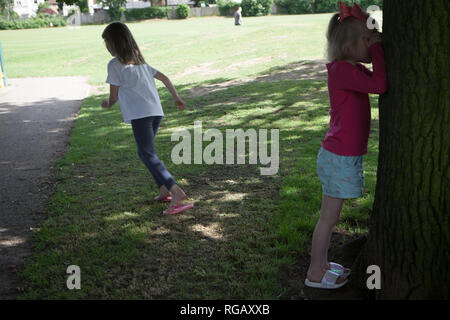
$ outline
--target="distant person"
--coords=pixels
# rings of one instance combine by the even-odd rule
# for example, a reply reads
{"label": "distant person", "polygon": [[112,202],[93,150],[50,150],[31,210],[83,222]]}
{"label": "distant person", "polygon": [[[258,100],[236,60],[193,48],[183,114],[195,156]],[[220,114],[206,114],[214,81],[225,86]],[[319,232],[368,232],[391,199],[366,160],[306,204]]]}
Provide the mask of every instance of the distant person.
{"label": "distant person", "polygon": [[155,85],[155,79],[162,81],[174,98],[174,104],[182,111],[185,107],[185,103],[180,97],[169,79],[163,74],[146,63],[129,29],[124,23],[114,22],[107,26],[102,35],[107,49],[114,57],[108,64],[108,74],[106,82],[110,84],[110,92],[109,101],[105,100],[101,103],[103,108],[111,108],[119,100],[124,122],[131,125],[136,143],[139,157],[151,173],[159,189],[160,194],[153,200],[170,203],[169,209],[163,211],[163,214],[174,214],[192,208],[194,203],[184,205],[180,203],[186,196],[175,180],[158,157],[155,148],[154,142],[161,120],[164,115],[157,89]]}
{"label": "distant person", "polygon": [[234,15],[235,19],[235,25],[241,25],[243,24],[242,15],[242,8],[239,6]]}

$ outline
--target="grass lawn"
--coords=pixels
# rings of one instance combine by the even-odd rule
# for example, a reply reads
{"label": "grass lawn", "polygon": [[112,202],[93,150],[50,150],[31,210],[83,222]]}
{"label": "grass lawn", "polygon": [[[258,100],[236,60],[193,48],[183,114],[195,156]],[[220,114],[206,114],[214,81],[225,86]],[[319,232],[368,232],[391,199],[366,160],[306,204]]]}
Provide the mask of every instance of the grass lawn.
{"label": "grass lawn", "polygon": [[[101,92],[86,99],[75,122],[69,152],[56,163],[57,188],[47,209],[48,218],[34,234],[37,248],[24,273],[27,284],[22,298],[184,299],[282,299],[291,289],[282,278],[295,263],[299,255],[309,251],[311,235],[320,211],[321,191],[315,169],[316,155],[328,127],[329,111],[326,80],[317,73],[323,65],[304,61],[323,57],[324,34],[330,15],[248,17],[243,28],[235,28],[229,18],[200,18],[183,21],[157,21],[129,24],[149,63],[170,76],[189,107],[182,114],[174,108],[167,90],[159,89],[166,115],[156,140],[159,155],[195,204],[195,209],[175,216],[163,217],[159,214],[166,206],[149,201],[157,192],[151,177],[138,158],[130,126],[123,124],[118,106],[106,111],[100,108],[100,102],[107,96]],[[88,26],[77,29],[73,28],[0,32],[6,58],[7,72],[10,77],[72,75],[89,75],[92,83],[101,83],[106,77],[106,64],[109,58],[99,35],[105,26]],[[214,127],[222,132],[232,128],[280,129],[280,170],[276,176],[260,176],[259,165],[176,165],[171,162],[170,154],[175,143],[170,138],[173,132],[184,127],[192,131],[195,120],[203,120],[203,130]],[[378,146],[378,112],[376,98],[371,96],[373,123],[369,151],[365,158],[366,193],[363,198],[346,202],[337,231],[344,238],[367,231],[367,218],[372,206],[375,187]],[[81,269],[81,290],[66,290],[67,265],[78,265]],[[320,68],[302,68],[310,65]]]}
{"label": "grass lawn", "polygon": [[[130,23],[129,26],[148,63],[172,77],[178,84],[210,80],[225,75],[229,77],[239,77],[243,75],[256,74],[268,68],[286,64],[301,59],[319,58],[324,56],[325,30],[330,14],[321,15],[277,16],[262,18],[245,18],[245,26],[235,27],[233,18],[217,17],[209,17],[184,20],[156,20],[143,23]],[[101,35],[106,25],[93,25],[91,26],[44,29],[31,29],[12,31],[0,31],[0,38],[3,47],[7,74],[10,78],[21,77],[88,75],[93,83],[103,83],[106,78],[106,64],[111,58],[104,45]]]}

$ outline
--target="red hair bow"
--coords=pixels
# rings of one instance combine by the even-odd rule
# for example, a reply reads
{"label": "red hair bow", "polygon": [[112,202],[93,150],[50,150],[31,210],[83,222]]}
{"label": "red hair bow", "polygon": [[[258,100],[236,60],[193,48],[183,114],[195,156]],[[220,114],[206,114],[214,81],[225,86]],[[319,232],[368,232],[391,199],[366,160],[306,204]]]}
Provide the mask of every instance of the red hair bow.
{"label": "red hair bow", "polygon": [[348,6],[344,3],[340,1],[340,23],[344,20],[349,17],[354,17],[366,23],[368,16],[355,2],[353,6],[353,7]]}

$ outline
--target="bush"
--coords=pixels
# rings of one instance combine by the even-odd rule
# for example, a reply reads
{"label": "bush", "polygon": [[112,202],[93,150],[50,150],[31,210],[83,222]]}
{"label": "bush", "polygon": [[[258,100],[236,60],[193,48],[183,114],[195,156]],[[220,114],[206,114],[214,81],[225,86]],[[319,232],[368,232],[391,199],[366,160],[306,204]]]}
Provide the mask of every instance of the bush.
{"label": "bush", "polygon": [[242,0],[241,4],[243,17],[244,16],[259,16],[268,15],[271,11],[273,4],[273,0]]}
{"label": "bush", "polygon": [[189,17],[190,13],[190,9],[188,5],[184,4],[180,4],[177,8],[176,11],[177,17],[180,19],[185,19]]}
{"label": "bush", "polygon": [[[338,12],[339,10],[339,3],[341,0],[276,0],[276,4],[277,4],[287,11],[287,13],[292,14],[313,13],[313,10],[315,13]],[[368,6],[372,5],[376,5],[382,8],[383,0],[342,0],[342,1],[348,5],[352,5],[356,2],[361,8],[365,10]]]}
{"label": "bush", "polygon": [[148,8],[134,9],[126,10],[125,12],[125,16],[127,21],[135,21],[148,19],[161,18],[167,18],[170,10],[170,8],[166,7],[146,7]]}
{"label": "bush", "polygon": [[233,14],[239,6],[239,4],[231,0],[218,0],[217,3],[219,9],[220,15],[225,16],[233,15]]}
{"label": "bush", "polygon": [[38,4],[37,14],[42,13],[44,9],[49,9],[51,5],[49,4],[51,3],[45,2],[43,3]]}
{"label": "bush", "polygon": [[121,12],[120,8],[122,7],[117,7],[111,6],[107,11],[107,12],[110,17],[111,21],[119,21],[121,17]]}
{"label": "bush", "polygon": [[16,20],[8,21],[1,19],[0,22],[0,30],[15,29],[24,29],[35,28],[50,27],[50,24],[53,24],[54,27],[62,26],[66,26],[67,23],[64,17],[58,16],[54,16],[47,14],[38,14],[36,17],[24,20]]}
{"label": "bush", "polygon": [[89,5],[88,0],[79,0],[77,4],[80,9],[80,12],[83,13],[89,13]]}
{"label": "bush", "polygon": [[312,1],[310,0],[278,0],[276,3],[287,11],[288,14],[297,14],[312,13],[312,5],[311,7]]}

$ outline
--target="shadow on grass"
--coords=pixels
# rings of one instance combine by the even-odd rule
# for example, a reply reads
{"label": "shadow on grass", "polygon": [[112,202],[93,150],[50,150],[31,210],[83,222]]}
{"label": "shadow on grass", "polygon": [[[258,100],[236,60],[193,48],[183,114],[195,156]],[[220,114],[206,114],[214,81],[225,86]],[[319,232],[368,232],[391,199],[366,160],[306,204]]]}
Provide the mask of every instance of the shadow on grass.
{"label": "shadow on grass", "polygon": [[[156,193],[156,188],[144,166],[139,161],[130,127],[123,124],[118,108],[106,111],[99,108],[102,95],[87,98],[75,124],[70,150],[58,164],[58,184],[48,211],[49,217],[37,234],[38,251],[28,265],[25,276],[30,284],[22,298],[187,299],[260,299],[291,298],[295,286],[286,277],[299,256],[305,252],[320,209],[321,190],[315,171],[316,154],[328,125],[328,96],[325,80],[286,80],[262,81],[257,80],[234,84],[190,97],[198,83],[177,87],[189,107],[183,113],[176,111],[166,90],[159,90],[166,115],[156,140],[159,156],[195,204],[194,209],[175,216],[160,216],[166,205],[149,201]],[[175,165],[169,160],[174,143],[170,141],[171,133],[182,128],[192,130],[195,119],[203,121],[203,129],[216,128],[224,133],[225,129],[250,128],[280,129],[280,171],[274,176],[260,176],[259,165]],[[368,179],[369,196],[360,200],[366,204],[351,202],[345,207],[343,228],[349,232],[346,219],[358,227],[368,217],[364,209],[371,207],[374,179]],[[66,267],[71,264],[80,265],[82,272],[82,290],[66,290]],[[230,79],[217,79],[200,84],[204,88]],[[370,163],[369,174],[374,174],[375,151]]]}

